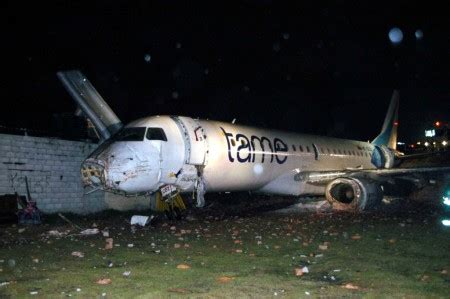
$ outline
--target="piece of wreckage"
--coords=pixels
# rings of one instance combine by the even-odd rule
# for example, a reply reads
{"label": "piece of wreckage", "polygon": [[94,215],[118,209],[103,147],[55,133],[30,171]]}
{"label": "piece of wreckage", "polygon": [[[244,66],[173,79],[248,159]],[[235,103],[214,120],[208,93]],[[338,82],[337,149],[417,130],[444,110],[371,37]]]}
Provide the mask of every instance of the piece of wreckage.
{"label": "piece of wreckage", "polygon": [[[84,114],[93,123],[100,138],[100,145],[84,162],[81,169],[83,184],[95,190],[101,190],[130,196],[139,195],[149,195],[151,208],[158,211],[180,212],[186,207],[179,193],[191,193],[197,207],[203,207],[205,203],[204,194],[208,192],[230,192],[247,191],[286,196],[325,196],[334,209],[359,212],[368,210],[379,205],[386,192],[403,192],[421,188],[432,178],[438,178],[449,173],[450,167],[400,167],[409,158],[396,150],[398,121],[399,93],[394,91],[381,132],[372,142],[365,142],[263,129],[216,121],[195,119],[182,116],[150,116],[133,121],[125,126],[82,73],[78,71],[64,71],[56,74]],[[407,187],[397,188],[398,182]]]}

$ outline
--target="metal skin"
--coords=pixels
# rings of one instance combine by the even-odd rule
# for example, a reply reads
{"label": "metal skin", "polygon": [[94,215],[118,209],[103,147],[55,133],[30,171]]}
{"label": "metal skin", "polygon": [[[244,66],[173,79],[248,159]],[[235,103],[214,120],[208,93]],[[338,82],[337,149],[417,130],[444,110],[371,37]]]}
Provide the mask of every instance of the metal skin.
{"label": "metal skin", "polygon": [[168,141],[154,140],[105,142],[83,163],[82,172],[88,174],[83,176],[83,180],[86,185],[97,186],[107,191],[117,192],[129,195],[151,193],[157,191],[162,186],[168,184],[174,185],[182,192],[189,192],[193,191],[199,178],[203,180],[206,192],[235,191],[252,191],[283,195],[324,194],[324,186],[310,183],[309,174],[314,173],[340,171],[352,169],[376,169],[370,159],[375,146],[370,143],[260,129],[215,121],[197,120],[186,117],[154,116],[130,122],[126,127],[163,128]]}

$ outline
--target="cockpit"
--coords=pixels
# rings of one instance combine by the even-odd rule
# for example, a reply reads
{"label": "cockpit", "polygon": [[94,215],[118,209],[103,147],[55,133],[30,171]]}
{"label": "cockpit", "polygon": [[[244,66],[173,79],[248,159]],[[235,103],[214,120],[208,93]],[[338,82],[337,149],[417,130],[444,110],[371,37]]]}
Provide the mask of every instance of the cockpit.
{"label": "cockpit", "polygon": [[154,127],[126,127],[121,130],[111,137],[110,141],[144,141],[144,137],[148,140],[154,140],[167,141],[167,136],[162,128]]}

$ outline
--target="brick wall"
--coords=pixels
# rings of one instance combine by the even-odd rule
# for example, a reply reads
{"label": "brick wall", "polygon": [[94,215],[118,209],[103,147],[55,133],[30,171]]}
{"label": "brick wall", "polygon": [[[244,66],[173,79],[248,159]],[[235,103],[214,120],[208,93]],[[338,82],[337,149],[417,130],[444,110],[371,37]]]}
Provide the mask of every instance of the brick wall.
{"label": "brick wall", "polygon": [[25,177],[27,177],[31,195],[41,210],[46,213],[63,212],[70,212],[82,214],[99,211],[107,208],[104,193],[100,191],[94,192],[88,195],[84,195],[84,190],[81,184],[80,167],[83,160],[94,150],[97,145],[89,143],[48,138],[0,134],[0,194],[5,194],[17,192],[22,195],[26,195]]}

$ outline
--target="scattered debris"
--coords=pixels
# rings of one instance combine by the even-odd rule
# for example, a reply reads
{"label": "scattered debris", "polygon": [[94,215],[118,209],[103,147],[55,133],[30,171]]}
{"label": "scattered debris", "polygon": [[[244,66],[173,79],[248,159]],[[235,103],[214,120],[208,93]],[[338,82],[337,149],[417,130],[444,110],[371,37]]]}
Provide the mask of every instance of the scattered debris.
{"label": "scattered debris", "polygon": [[38,293],[38,291],[32,291],[31,290],[30,295],[37,295]]}
{"label": "scattered debris", "polygon": [[107,278],[102,278],[104,279],[100,279],[96,281],[96,284],[103,285],[107,285],[112,283],[111,279]]}
{"label": "scattered debris", "polygon": [[319,249],[324,251],[325,250],[329,249],[328,248],[328,245],[324,244],[320,244],[322,245],[319,245]]}
{"label": "scattered debris", "polygon": [[60,213],[58,213],[58,216],[71,225],[76,228],[80,230],[81,230],[83,229],[68,219],[63,215]]}
{"label": "scattered debris", "polygon": [[129,248],[133,248],[134,246],[134,244],[130,243],[131,244],[127,244],[128,249]]}
{"label": "scattered debris", "polygon": [[95,228],[91,229],[87,229],[80,232],[81,235],[94,235],[99,233],[99,229],[98,228]]}
{"label": "scattered debris", "polygon": [[113,238],[108,238],[104,241],[106,241],[106,244],[104,249],[107,250],[109,250],[113,249]]}
{"label": "scattered debris", "polygon": [[154,217],[153,215],[149,217],[150,216],[147,216],[135,215],[131,217],[130,225],[139,225],[143,227],[147,225]]}
{"label": "scattered debris", "polygon": [[71,255],[76,257],[83,258],[84,256],[85,255],[81,252],[79,251],[75,251],[71,253]]}
{"label": "scattered debris", "polygon": [[309,273],[309,271],[308,267],[305,266],[301,268],[295,268],[294,271],[295,276],[302,276],[307,273]]}
{"label": "scattered debris", "polygon": [[19,228],[18,231],[18,233],[22,233],[27,229],[23,228]]}
{"label": "scattered debris", "polygon": [[222,276],[216,279],[216,281],[220,283],[227,283],[233,280],[234,278],[235,277],[226,276]]}
{"label": "scattered debris", "polygon": [[346,289],[358,290],[359,288],[359,287],[351,283],[348,283],[342,286],[342,287]]}
{"label": "scattered debris", "polygon": [[192,267],[186,264],[179,264],[178,266],[177,264],[177,269],[186,270],[191,268]]}
{"label": "scattered debris", "polygon": [[354,234],[356,235],[352,235],[351,239],[354,240],[360,240],[362,237],[358,234]]}
{"label": "scattered debris", "polygon": [[102,232],[103,237],[109,237],[109,231],[105,230],[103,231]]}
{"label": "scattered debris", "polygon": [[62,237],[66,235],[67,234],[63,232],[59,232],[58,230],[51,230],[47,232],[47,235],[54,237]]}
{"label": "scattered debris", "polygon": [[123,273],[124,278],[125,277],[129,277],[131,275],[131,271],[126,271],[124,272]]}
{"label": "scattered debris", "polygon": [[10,282],[6,281],[4,282],[2,282],[0,283],[0,287],[5,286],[10,284]]}
{"label": "scattered debris", "polygon": [[448,270],[447,269],[443,269],[440,273],[444,275],[447,275],[448,274]]}

